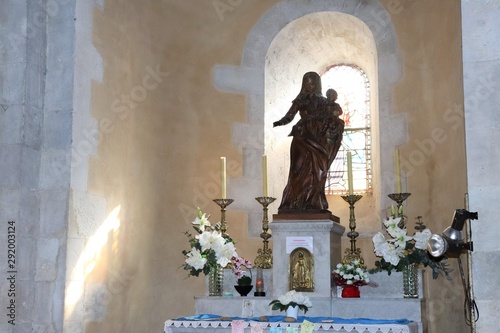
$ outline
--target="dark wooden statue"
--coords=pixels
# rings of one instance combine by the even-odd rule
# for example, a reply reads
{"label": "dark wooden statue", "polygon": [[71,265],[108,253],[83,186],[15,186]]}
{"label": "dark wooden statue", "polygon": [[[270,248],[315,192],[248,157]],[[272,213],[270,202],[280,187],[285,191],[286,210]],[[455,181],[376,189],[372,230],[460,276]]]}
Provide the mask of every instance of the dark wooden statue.
{"label": "dark wooden statue", "polygon": [[278,214],[311,213],[329,213],[328,204],[325,193],[325,185],[329,169],[340,147],[344,128],[344,121],[338,117],[343,112],[336,100],[337,94],[332,88],[327,91],[327,98],[322,95],[321,80],[320,76],[314,72],[304,74],[300,93],[293,101],[291,107],[284,117],[273,123],[273,127],[285,125],[291,122],[298,112],[301,119],[294,125],[290,134],[293,138],[290,149],[290,168],[288,182],[284,190],[282,201],[278,209]]}

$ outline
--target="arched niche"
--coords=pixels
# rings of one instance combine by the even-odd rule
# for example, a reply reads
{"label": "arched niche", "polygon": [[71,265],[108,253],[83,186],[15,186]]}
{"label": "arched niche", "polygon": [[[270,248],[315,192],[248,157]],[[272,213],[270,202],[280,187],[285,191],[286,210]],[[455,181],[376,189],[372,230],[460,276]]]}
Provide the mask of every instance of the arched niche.
{"label": "arched niche", "polygon": [[[379,145],[378,140],[378,87],[377,52],[373,34],[366,24],[359,19],[349,14],[329,11],[324,11],[305,15],[291,22],[278,33],[273,40],[266,55],[265,78],[265,102],[264,129],[272,129],[272,123],[282,117],[291,105],[291,101],[295,98],[300,89],[303,74],[310,71],[314,71],[322,75],[330,66],[338,64],[353,64],[363,69],[370,81],[371,118],[373,123],[372,146],[374,151],[378,150]],[[265,148],[270,164],[274,167],[269,170],[272,191],[277,196],[281,195],[279,190],[284,188],[287,182],[289,162],[289,150],[291,139],[288,135],[292,126],[288,125],[267,131],[265,137]],[[330,208],[334,214],[338,216],[336,205],[340,204],[330,197]],[[380,160],[373,160],[374,170],[374,175],[379,175]],[[364,201],[374,201],[372,197]],[[374,176],[374,181],[381,177]],[[300,118],[297,114],[295,122]]]}
{"label": "arched niche", "polygon": [[[243,177],[231,181],[231,194],[235,201],[232,208],[247,211],[249,215],[249,235],[257,237],[261,231],[262,209],[252,198],[262,195],[260,156],[274,145],[285,146],[290,143],[286,141],[290,127],[277,130],[272,128],[272,119],[278,119],[288,110],[290,103],[299,91],[302,76],[306,71],[324,69],[336,58],[324,59],[321,51],[331,51],[336,57],[361,59],[360,54],[375,53],[364,60],[377,91],[372,97],[373,110],[377,110],[372,119],[373,127],[378,126],[372,134],[376,145],[372,158],[374,162],[373,171],[378,175],[373,184],[374,190],[372,214],[378,214],[379,210],[390,204],[387,194],[393,192],[393,149],[406,141],[406,126],[404,117],[392,115],[391,89],[401,76],[401,61],[397,50],[396,39],[390,16],[378,1],[347,0],[334,2],[326,0],[310,2],[280,2],[266,12],[257,22],[248,35],[244,48],[240,66],[217,65],[214,69],[214,84],[222,91],[245,94],[247,98],[247,123],[233,123],[233,144],[241,149],[243,154]],[[269,195],[277,198],[276,203],[270,206],[270,215],[277,211],[288,169],[285,155],[279,161],[273,155],[268,163],[269,173]],[[364,218],[356,216],[359,223],[374,219],[371,214]],[[285,139],[282,143],[274,142],[278,136]],[[277,63],[279,58],[280,63],[269,67],[270,61]],[[378,224],[367,228],[379,229]],[[280,67],[284,73],[278,73]]]}

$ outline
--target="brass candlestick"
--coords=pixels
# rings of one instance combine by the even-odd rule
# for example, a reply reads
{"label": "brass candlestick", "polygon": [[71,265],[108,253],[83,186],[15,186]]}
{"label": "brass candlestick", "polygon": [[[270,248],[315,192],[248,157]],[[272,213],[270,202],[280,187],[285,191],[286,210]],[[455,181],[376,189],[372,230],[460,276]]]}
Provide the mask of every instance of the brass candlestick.
{"label": "brass candlestick", "polygon": [[277,198],[267,197],[257,197],[256,199],[263,207],[263,216],[262,227],[263,231],[260,235],[261,238],[263,238],[263,249],[258,249],[258,255],[255,260],[254,263],[257,268],[272,268],[273,264],[273,260],[272,251],[268,246],[269,241],[268,241],[271,236],[268,232],[269,227],[268,224],[268,205],[275,201]]}
{"label": "brass candlestick", "polygon": [[225,218],[226,207],[230,205],[234,200],[232,199],[214,199],[213,201],[218,205],[221,207],[221,217],[220,224],[221,222],[220,228],[222,236],[225,238],[229,237],[227,233],[226,234],[227,229],[226,216]]}
{"label": "brass candlestick", "polygon": [[350,239],[350,248],[346,249],[344,257],[341,261],[345,264],[358,260],[361,266],[364,266],[364,260],[361,255],[361,249],[356,247],[356,238],[360,235],[356,230],[355,232],[356,227],[356,223],[354,211],[354,204],[363,197],[360,195],[355,195],[351,194],[342,196],[345,201],[349,203],[350,208],[350,212],[349,225],[350,231],[346,234]]}
{"label": "brass candlestick", "polygon": [[398,207],[399,208],[402,204],[411,194],[412,193],[392,193],[387,196],[397,203]]}
{"label": "brass candlestick", "polygon": [[[401,210],[402,205],[405,200],[412,194],[410,193],[392,193],[387,196],[397,203],[397,209],[398,215]],[[401,228],[405,227],[406,221],[404,214],[403,214],[399,217],[401,217],[401,222],[397,225]]]}

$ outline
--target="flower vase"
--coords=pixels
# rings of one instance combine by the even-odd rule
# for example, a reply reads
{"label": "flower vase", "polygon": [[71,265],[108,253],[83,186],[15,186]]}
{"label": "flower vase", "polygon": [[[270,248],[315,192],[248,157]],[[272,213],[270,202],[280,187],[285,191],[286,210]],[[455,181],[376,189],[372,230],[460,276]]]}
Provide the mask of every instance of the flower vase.
{"label": "flower vase", "polygon": [[409,264],[403,268],[403,294],[404,298],[419,298],[418,291],[419,284],[418,275],[418,266],[414,264]]}
{"label": "flower vase", "polygon": [[296,319],[297,319],[298,315],[299,307],[297,306],[289,306],[286,310],[286,316],[289,317]]}
{"label": "flower vase", "polygon": [[359,298],[360,296],[360,291],[358,286],[351,285],[347,285],[343,287],[341,295],[344,298]]}
{"label": "flower vase", "polygon": [[210,268],[208,286],[209,292],[209,296],[223,296],[223,279],[224,275],[223,272],[223,268],[219,265]]}

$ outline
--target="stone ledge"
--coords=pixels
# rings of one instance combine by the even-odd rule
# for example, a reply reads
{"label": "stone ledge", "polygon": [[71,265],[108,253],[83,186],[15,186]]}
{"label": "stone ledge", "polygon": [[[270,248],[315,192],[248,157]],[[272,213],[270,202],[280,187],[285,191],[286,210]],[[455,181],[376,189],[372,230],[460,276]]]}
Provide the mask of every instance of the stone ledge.
{"label": "stone ledge", "polygon": [[330,231],[334,233],[339,235],[343,235],[345,231],[345,227],[339,224],[327,219],[321,220],[308,221],[302,220],[284,220],[272,221],[269,225],[269,227],[273,232],[278,231],[287,231],[291,230],[302,231],[306,231],[323,230]]}
{"label": "stone ledge", "polygon": [[[354,298],[347,298],[311,297],[312,306],[307,313],[308,316],[317,317],[361,318],[384,319],[408,319],[420,323],[422,319],[422,310],[425,306],[425,299],[406,299],[402,298],[396,299]],[[195,297],[195,314],[216,314],[229,317],[253,317],[275,315],[283,315],[283,312],[271,310],[269,303],[274,299],[271,297],[255,297],[251,296],[247,297],[234,296],[232,297]],[[299,315],[305,315],[301,311]]]}
{"label": "stone ledge", "polygon": [[329,220],[333,222],[340,223],[340,218],[336,216],[331,213],[325,212],[320,213],[296,212],[287,212],[283,213],[273,214],[273,222],[286,221],[288,222],[293,221],[302,221],[306,220],[313,223],[317,220]]}

